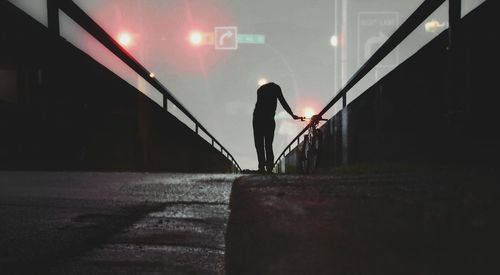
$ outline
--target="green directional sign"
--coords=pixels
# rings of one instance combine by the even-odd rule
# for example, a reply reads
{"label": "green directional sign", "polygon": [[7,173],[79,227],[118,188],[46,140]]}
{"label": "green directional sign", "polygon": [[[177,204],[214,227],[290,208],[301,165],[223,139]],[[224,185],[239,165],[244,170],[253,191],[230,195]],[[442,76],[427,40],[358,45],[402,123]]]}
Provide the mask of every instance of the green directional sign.
{"label": "green directional sign", "polygon": [[265,44],[265,37],[264,35],[252,34],[239,34],[237,35],[238,43],[241,44]]}

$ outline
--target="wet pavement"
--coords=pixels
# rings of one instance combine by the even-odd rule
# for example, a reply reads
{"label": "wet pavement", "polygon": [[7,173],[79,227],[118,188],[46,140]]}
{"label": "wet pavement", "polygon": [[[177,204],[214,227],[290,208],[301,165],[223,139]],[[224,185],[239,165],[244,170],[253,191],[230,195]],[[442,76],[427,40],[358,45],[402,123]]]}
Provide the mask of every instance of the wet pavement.
{"label": "wet pavement", "polygon": [[228,208],[231,185],[237,175],[197,174],[99,173],[42,172],[0,172],[0,274],[224,274],[224,235],[229,213]]}
{"label": "wet pavement", "polygon": [[22,172],[0,172],[0,274],[267,274],[500,274],[498,269],[500,220],[500,181],[495,167],[398,167],[389,166],[381,168],[358,167],[335,170],[326,175],[307,176],[293,175],[249,175],[113,173]]}

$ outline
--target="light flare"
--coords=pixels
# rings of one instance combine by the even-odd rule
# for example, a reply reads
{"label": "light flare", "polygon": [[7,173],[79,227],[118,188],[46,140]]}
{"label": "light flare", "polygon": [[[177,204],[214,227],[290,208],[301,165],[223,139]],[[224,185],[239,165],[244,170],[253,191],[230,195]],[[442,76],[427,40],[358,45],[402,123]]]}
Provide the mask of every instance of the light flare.
{"label": "light flare", "polygon": [[425,23],[424,27],[426,32],[430,32],[434,33],[438,31],[443,28],[447,27],[447,23],[445,22],[441,23],[438,21],[434,19],[431,20]]}
{"label": "light flare", "polygon": [[130,33],[126,32],[120,32],[122,33],[118,34],[118,41],[120,45],[124,47],[128,47],[132,45],[133,41],[132,35]]}
{"label": "light flare", "polygon": [[190,33],[189,39],[190,43],[194,46],[198,46],[201,45],[203,38],[202,33],[198,31],[194,31]]}
{"label": "light flare", "polygon": [[315,112],[312,108],[308,107],[307,106],[304,110],[304,117],[308,119],[312,118],[315,114]]}
{"label": "light flare", "polygon": [[330,40],[330,42],[331,46],[335,48],[337,47],[339,43],[339,39],[338,39],[337,35],[333,35]]}

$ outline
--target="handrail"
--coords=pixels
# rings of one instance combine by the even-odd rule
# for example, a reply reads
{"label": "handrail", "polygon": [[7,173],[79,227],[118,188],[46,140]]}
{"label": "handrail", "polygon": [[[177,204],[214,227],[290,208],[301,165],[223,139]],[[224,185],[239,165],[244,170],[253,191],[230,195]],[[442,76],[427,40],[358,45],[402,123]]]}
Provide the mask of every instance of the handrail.
{"label": "handrail", "polygon": [[[341,99],[344,98],[344,108],[345,106],[345,97],[348,91],[353,87],[373,68],[395,48],[412,32],[446,0],[425,0],[391,36],[380,47],[354,74],[348,81],[347,83],[334,97],[318,114],[319,118],[323,115],[334,105]],[[280,160],[296,141],[298,141],[311,125],[310,122],[285,148],[281,154],[276,159],[274,166],[278,164]]]}
{"label": "handrail", "polygon": [[[212,147],[215,143],[221,147],[221,153],[224,157],[224,152],[228,155],[225,157],[229,160],[241,171],[241,168],[237,162],[228,150],[191,114],[173,95],[164,85],[160,82],[141,64],[123,47],[117,42],[83,10],[71,0],[61,0],[57,2],[59,10],[60,9],[79,25],[108,49],[119,58],[139,75],[142,77],[160,92],[165,97],[170,101],[192,121],[195,123],[196,133],[198,134],[197,128],[199,128],[212,139]],[[164,108],[166,108],[166,104],[164,104]]]}

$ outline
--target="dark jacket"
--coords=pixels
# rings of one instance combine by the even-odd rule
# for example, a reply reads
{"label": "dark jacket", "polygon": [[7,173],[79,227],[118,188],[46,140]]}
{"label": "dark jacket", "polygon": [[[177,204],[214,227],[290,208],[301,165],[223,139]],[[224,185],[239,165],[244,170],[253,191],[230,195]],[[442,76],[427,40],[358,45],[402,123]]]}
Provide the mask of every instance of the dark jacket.
{"label": "dark jacket", "polygon": [[280,86],[276,84],[271,82],[261,86],[257,91],[257,101],[254,108],[253,117],[259,119],[274,119],[274,117],[277,105],[277,101],[279,100],[284,109],[292,116],[293,114],[288,104],[284,98]]}

